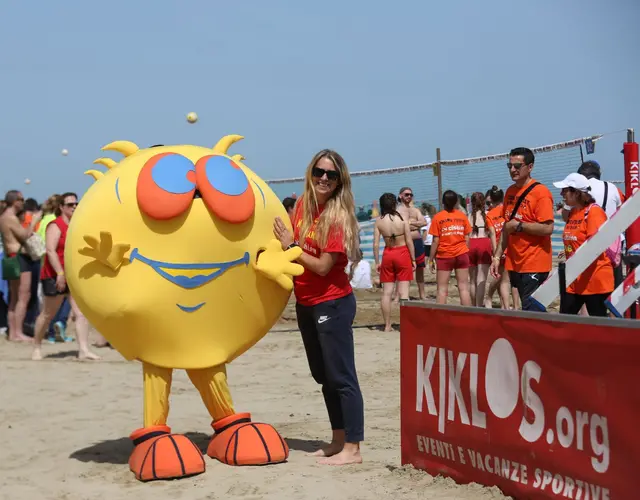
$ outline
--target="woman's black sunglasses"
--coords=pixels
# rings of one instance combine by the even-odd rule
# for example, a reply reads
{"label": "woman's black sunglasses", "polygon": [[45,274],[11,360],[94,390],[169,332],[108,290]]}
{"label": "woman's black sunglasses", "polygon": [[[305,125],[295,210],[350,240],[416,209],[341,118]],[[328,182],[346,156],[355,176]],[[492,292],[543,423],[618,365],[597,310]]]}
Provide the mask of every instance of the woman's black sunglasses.
{"label": "woman's black sunglasses", "polygon": [[339,173],[336,171],[325,170],[321,168],[313,166],[312,171],[312,176],[318,178],[322,178],[326,173],[328,180],[332,181],[336,181],[339,180]]}

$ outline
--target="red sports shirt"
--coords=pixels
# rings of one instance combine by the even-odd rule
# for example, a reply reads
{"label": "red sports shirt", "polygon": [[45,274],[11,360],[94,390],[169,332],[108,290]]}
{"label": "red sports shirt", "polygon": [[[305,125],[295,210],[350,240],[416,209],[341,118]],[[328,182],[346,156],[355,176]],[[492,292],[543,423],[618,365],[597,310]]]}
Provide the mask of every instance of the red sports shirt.
{"label": "red sports shirt", "polygon": [[337,253],[338,256],[334,265],[326,276],[321,276],[306,268],[302,275],[294,277],[294,292],[297,302],[304,306],[312,306],[324,302],[344,297],[353,292],[345,269],[348,263],[343,237],[343,233],[341,229],[332,228],[329,232],[326,245],[321,249],[315,237],[315,231],[318,220],[325,207],[321,206],[305,239],[300,236],[300,229],[302,222],[302,204],[301,200],[297,205],[293,220],[294,232],[294,238],[300,245],[303,252],[318,258],[324,253]]}

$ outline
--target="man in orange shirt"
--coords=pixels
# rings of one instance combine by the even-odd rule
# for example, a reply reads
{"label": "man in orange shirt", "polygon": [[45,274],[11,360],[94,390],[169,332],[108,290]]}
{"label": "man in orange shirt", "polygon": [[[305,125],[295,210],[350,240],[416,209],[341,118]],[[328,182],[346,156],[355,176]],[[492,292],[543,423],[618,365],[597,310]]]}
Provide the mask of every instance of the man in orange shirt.
{"label": "man in orange shirt", "polygon": [[497,278],[501,255],[506,250],[505,268],[509,273],[511,284],[518,289],[523,310],[538,311],[530,297],[547,278],[552,267],[552,252],[551,237],[554,225],[554,216],[553,197],[548,188],[534,180],[531,176],[535,159],[533,152],[527,148],[520,147],[511,150],[507,166],[514,184],[506,191],[503,209],[503,214],[505,221],[501,238],[497,243],[490,269],[492,275]]}

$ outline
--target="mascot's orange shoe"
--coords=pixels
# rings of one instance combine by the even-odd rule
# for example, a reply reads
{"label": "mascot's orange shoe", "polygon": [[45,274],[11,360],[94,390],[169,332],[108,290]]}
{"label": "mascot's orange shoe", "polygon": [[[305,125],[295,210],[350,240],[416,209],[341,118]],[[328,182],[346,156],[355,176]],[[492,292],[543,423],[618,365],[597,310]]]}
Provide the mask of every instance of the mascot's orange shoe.
{"label": "mascot's orange shoe", "polygon": [[130,457],[129,462],[130,469],[138,480],[145,482],[155,480],[177,479],[197,475],[205,472],[205,460],[200,450],[187,436],[172,434],[169,426],[156,426],[135,430],[130,437],[135,447]]}
{"label": "mascot's orange shoe", "polygon": [[279,463],[286,461],[289,454],[289,447],[280,435],[271,425],[263,423],[252,423],[250,413],[239,413],[211,423],[215,433],[210,442],[207,452],[209,456],[229,465],[263,465]]}

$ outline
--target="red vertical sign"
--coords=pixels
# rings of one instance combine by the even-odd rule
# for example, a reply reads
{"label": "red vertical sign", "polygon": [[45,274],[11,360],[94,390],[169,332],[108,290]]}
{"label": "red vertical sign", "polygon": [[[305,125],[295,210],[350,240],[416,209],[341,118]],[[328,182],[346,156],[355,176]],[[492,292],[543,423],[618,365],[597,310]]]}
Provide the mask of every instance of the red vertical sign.
{"label": "red vertical sign", "polygon": [[[628,200],[640,187],[639,174],[639,145],[635,142],[628,142],[623,145],[625,168],[625,186],[626,190],[625,195]],[[626,230],[627,248],[640,243],[640,217]]]}

